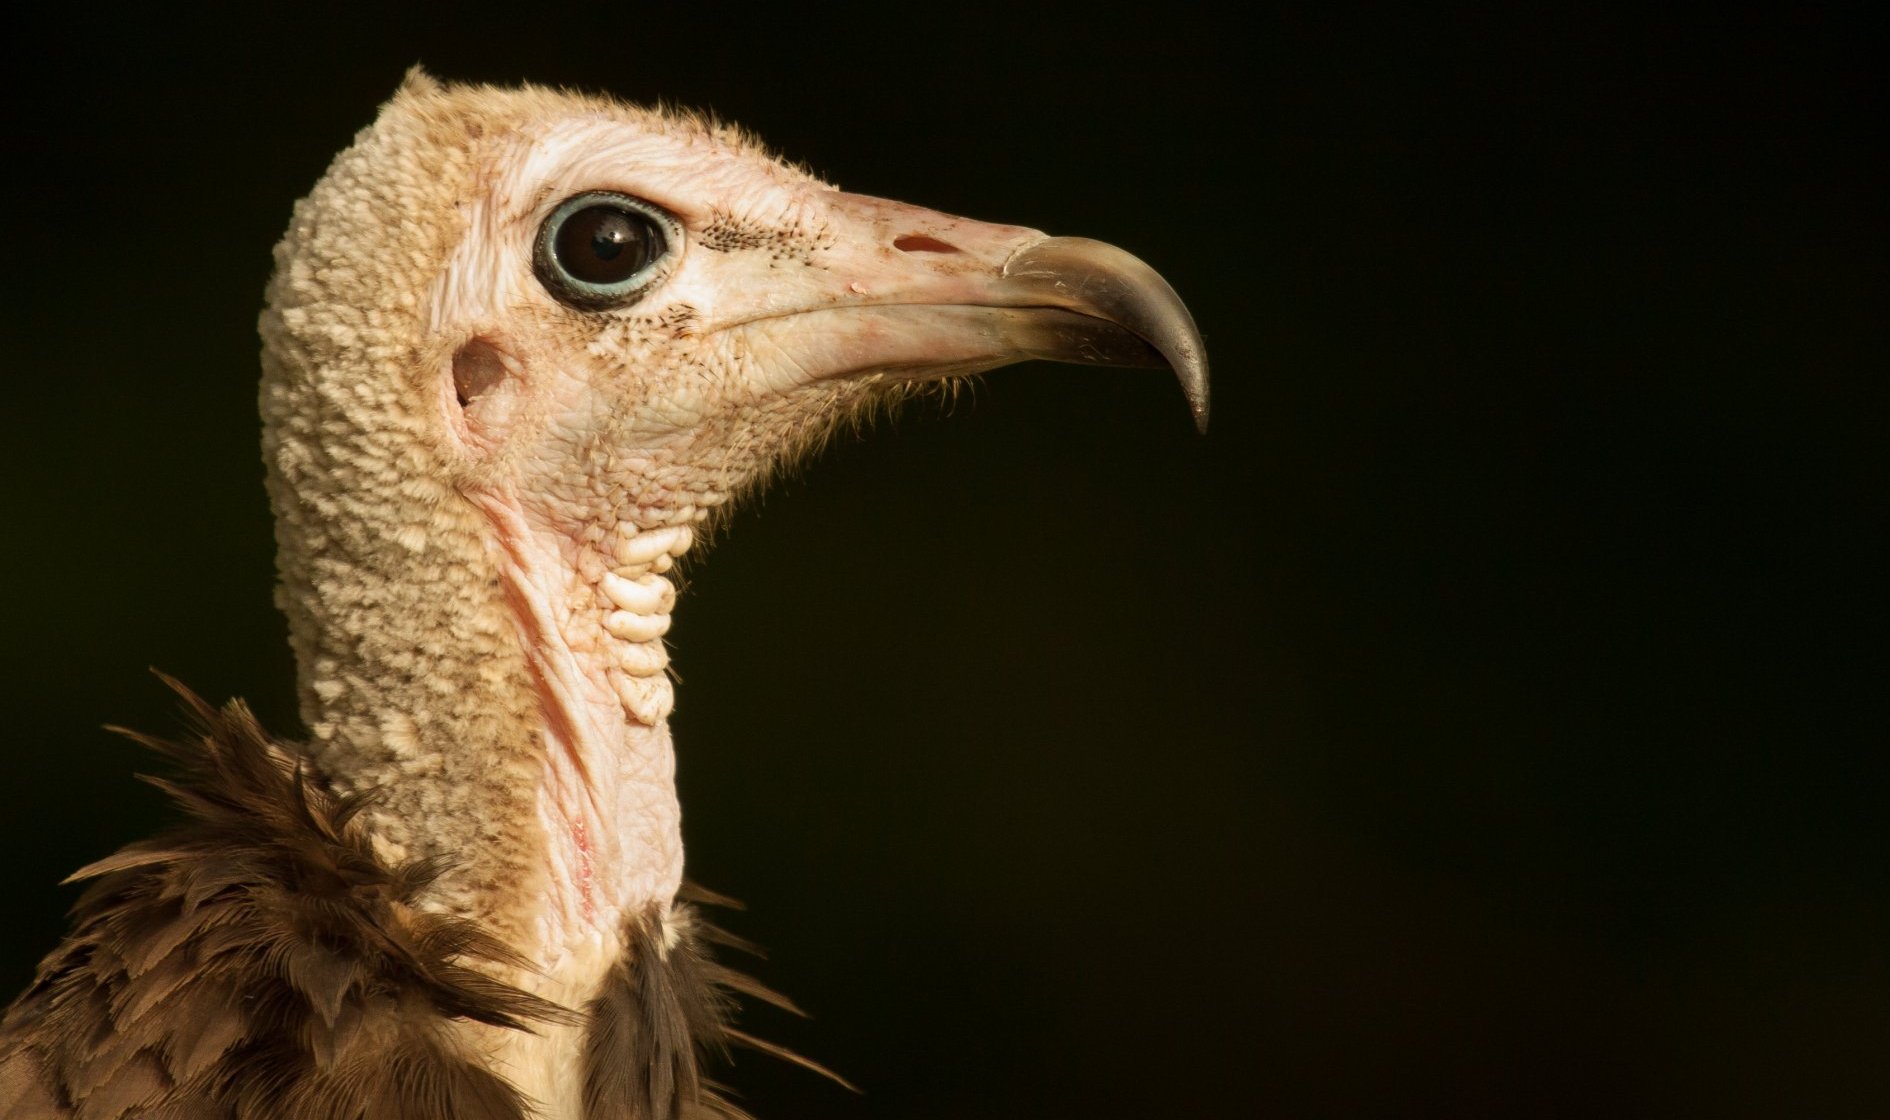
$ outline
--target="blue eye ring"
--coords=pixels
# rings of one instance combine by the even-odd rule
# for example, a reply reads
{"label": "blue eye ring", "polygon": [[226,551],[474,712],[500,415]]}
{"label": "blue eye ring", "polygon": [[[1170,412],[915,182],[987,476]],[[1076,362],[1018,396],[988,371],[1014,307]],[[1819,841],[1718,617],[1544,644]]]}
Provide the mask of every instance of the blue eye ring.
{"label": "blue eye ring", "polygon": [[534,243],[533,269],[541,284],[559,301],[576,309],[591,311],[618,307],[635,300],[667,271],[682,240],[682,227],[671,214],[641,199],[614,191],[585,191],[563,200],[542,223]]}

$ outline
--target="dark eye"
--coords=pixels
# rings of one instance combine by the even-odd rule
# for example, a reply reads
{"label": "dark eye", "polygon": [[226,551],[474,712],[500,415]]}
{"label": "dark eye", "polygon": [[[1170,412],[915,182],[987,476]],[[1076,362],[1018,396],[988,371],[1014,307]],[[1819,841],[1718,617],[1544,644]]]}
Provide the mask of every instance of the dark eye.
{"label": "dark eye", "polygon": [[534,271],[546,288],[563,303],[591,311],[630,302],[654,280],[668,251],[670,231],[676,226],[672,218],[647,202],[614,192],[586,192],[564,200],[542,224],[535,247]]}

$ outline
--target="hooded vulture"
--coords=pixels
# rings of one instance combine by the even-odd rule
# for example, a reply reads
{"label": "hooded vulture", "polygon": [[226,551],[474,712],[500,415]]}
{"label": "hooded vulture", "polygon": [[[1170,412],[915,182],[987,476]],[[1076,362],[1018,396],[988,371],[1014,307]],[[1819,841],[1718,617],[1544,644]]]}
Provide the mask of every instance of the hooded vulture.
{"label": "hooded vulture", "polygon": [[977,222],[834,189],[713,120],[548,90],[444,85],[416,71],[293,212],[261,315],[263,444],[305,739],[272,738],[237,701],[218,709],[183,693],[193,726],[180,740],[142,739],[167,757],[184,823],[83,868],[72,928],[0,1024],[0,1111],[7,1119],[602,1120],[741,1115],[703,1071],[732,1044],[784,1053],[733,1025],[735,998],[784,999],[713,959],[710,944],[740,944],[699,916],[711,896],[684,883],[665,643],[676,593],[667,574],[724,506],[851,417],[923,386],[1031,358],[1173,369],[1204,426],[1208,377],[1198,332],[1168,284],[1136,258],[1108,244]]}

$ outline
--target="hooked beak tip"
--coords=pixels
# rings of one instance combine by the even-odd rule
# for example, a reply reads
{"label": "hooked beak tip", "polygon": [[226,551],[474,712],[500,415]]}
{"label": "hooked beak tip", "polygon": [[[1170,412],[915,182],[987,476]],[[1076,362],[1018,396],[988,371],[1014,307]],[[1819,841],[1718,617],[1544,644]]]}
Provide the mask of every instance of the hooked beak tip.
{"label": "hooked beak tip", "polygon": [[[1147,263],[1114,245],[1086,238],[1050,237],[1021,247],[1004,263],[1001,281],[1022,296],[1110,323],[1138,338],[1174,371],[1186,397],[1197,428],[1204,435],[1208,427],[1210,394],[1205,346],[1191,314],[1167,281]],[[1141,361],[1123,360],[1119,353],[1105,364],[1146,364]],[[1070,354],[1064,360],[1085,360],[1084,355]]]}

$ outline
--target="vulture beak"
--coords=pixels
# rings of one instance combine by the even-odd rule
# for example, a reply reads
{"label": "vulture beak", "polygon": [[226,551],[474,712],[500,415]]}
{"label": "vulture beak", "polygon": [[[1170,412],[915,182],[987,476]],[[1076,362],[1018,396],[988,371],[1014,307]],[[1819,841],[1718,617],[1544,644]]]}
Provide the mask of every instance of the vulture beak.
{"label": "vulture beak", "polygon": [[715,326],[742,329],[750,343],[759,343],[785,356],[796,384],[869,373],[924,379],[971,373],[1034,358],[1081,364],[1172,369],[1182,385],[1198,429],[1205,433],[1209,412],[1209,380],[1203,342],[1190,313],[1170,285],[1150,266],[1124,250],[1098,240],[1047,236],[1035,230],[981,223],[891,201],[834,191],[826,197],[822,242],[799,282],[782,285],[778,274],[769,280],[786,301]]}

